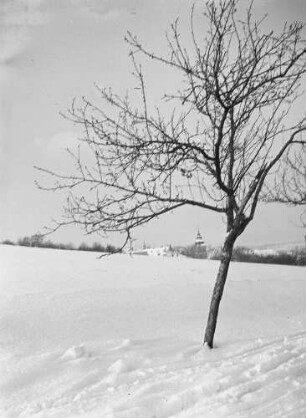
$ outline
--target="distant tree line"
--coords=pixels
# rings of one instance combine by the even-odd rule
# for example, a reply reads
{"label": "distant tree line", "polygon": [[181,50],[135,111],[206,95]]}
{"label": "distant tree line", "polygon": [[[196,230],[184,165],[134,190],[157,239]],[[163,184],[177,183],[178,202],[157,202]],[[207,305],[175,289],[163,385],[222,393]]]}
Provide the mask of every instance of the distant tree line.
{"label": "distant tree line", "polygon": [[[246,247],[239,246],[233,249],[232,261],[244,262],[257,263],[274,264],[287,265],[306,266],[306,248],[297,249],[290,251],[280,251],[273,253],[260,253]],[[220,260],[221,254],[221,250],[215,249],[209,253],[209,259]]]}
{"label": "distant tree line", "polygon": [[15,242],[7,239],[3,241],[2,240],[2,244],[41,248],[59,249],[64,250],[89,251],[95,252],[108,253],[112,253],[121,252],[121,249],[109,244],[105,246],[97,242],[91,244],[81,243],[80,245],[76,246],[71,243],[66,244],[60,243],[56,243],[50,240],[45,239],[44,235],[40,234],[35,234],[31,236],[26,236],[19,239]]}
{"label": "distant tree line", "polygon": [[[249,248],[241,246],[237,246],[233,251],[232,261],[242,262],[288,265],[306,266],[306,248],[300,248],[290,251],[280,251],[272,253],[257,252]],[[2,244],[41,248],[82,251],[88,251],[104,253],[114,253],[121,252],[121,249],[109,244],[105,245],[105,246],[97,242],[91,244],[82,243],[76,247],[71,243],[66,244],[60,243],[55,243],[50,240],[46,240],[44,236],[40,234],[35,234],[33,235],[20,238],[15,242],[11,240],[7,239],[1,242]],[[221,248],[205,247],[198,247],[194,245],[182,247],[174,247],[181,254],[191,258],[220,260],[221,256]]]}
{"label": "distant tree line", "polygon": [[[258,252],[247,247],[239,246],[234,248],[232,257],[232,261],[255,263],[274,264],[287,265],[306,266],[306,248],[300,248],[290,251],[277,251],[268,253],[262,252]],[[200,247],[193,245],[182,247],[178,247],[177,249],[179,253],[187,257],[192,258],[204,259],[219,260],[221,259],[221,248],[211,247]]]}

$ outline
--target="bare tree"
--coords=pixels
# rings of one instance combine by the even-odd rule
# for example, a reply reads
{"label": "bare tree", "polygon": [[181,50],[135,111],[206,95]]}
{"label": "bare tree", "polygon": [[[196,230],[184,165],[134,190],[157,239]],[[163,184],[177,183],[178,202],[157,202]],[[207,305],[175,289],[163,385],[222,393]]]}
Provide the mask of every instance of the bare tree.
{"label": "bare tree", "polygon": [[[70,223],[79,224],[89,233],[99,231],[125,233],[127,243],[134,229],[174,209],[188,205],[210,210],[224,215],[226,220],[226,234],[222,249],[222,255],[211,302],[204,341],[212,349],[219,307],[235,242],[252,220],[267,177],[289,147],[294,146],[298,134],[306,130],[306,118],[291,123],[288,116],[299,93],[300,81],[306,70],[306,47],[301,38],[302,24],[296,22],[285,26],[279,34],[263,31],[263,21],[253,20],[251,5],[245,12],[244,21],[237,16],[237,0],[221,0],[207,3],[204,17],[207,29],[205,39],[197,34],[193,9],[191,13],[191,34],[192,48],[185,48],[181,40],[177,21],[172,25],[168,37],[169,55],[163,56],[151,52],[130,32],[125,39],[129,45],[140,98],[138,106],[134,106],[128,96],[123,97],[113,94],[111,90],[98,88],[103,104],[97,104],[83,98],[79,105],[73,104],[68,117],[85,130],[79,144],[87,146],[92,158],[91,163],[82,158],[82,152],[72,153],[76,167],[75,173],[61,174],[44,169],[39,170],[55,178],[55,183],[45,189],[70,191],[64,218],[57,226]],[[173,112],[168,118],[158,109],[152,112],[149,108],[146,85],[139,57],[148,58],[180,73],[184,84],[174,94],[165,96],[169,106],[173,103]]]}

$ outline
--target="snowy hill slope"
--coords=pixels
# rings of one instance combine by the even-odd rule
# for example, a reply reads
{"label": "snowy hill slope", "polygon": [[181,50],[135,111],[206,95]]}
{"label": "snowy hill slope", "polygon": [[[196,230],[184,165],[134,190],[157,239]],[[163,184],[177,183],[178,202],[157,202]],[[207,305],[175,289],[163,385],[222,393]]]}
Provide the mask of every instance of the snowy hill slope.
{"label": "snowy hill slope", "polygon": [[232,263],[221,309],[216,337],[216,350],[203,349],[201,342],[211,293],[218,263],[214,261],[117,255],[98,260],[93,253],[61,251],[1,246],[0,309],[0,418],[80,418],[227,418],[306,417],[306,277],[304,268],[296,267]]}

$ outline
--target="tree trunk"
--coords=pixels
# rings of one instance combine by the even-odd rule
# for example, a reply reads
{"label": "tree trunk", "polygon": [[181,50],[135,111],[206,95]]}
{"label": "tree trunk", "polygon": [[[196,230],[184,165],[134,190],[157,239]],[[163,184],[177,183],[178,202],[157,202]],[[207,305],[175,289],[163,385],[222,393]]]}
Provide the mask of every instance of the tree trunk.
{"label": "tree trunk", "polygon": [[229,266],[235,241],[235,238],[227,237],[224,243],[222,250],[221,259],[217,276],[212,296],[209,313],[208,319],[206,327],[204,341],[204,345],[208,345],[209,348],[213,348],[213,343],[214,337],[217,321],[219,306],[223,293],[224,287],[226,280]]}

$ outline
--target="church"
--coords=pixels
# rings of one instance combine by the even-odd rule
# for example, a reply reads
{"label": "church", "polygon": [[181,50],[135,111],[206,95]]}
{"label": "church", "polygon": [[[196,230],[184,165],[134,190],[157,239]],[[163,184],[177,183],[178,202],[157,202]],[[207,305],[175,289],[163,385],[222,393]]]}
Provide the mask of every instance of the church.
{"label": "church", "polygon": [[198,229],[194,245],[193,252],[193,257],[196,258],[207,258],[207,251],[205,242],[199,230],[200,229]]}
{"label": "church", "polygon": [[199,230],[198,231],[196,236],[195,245],[197,247],[206,247],[205,244],[205,243]]}

